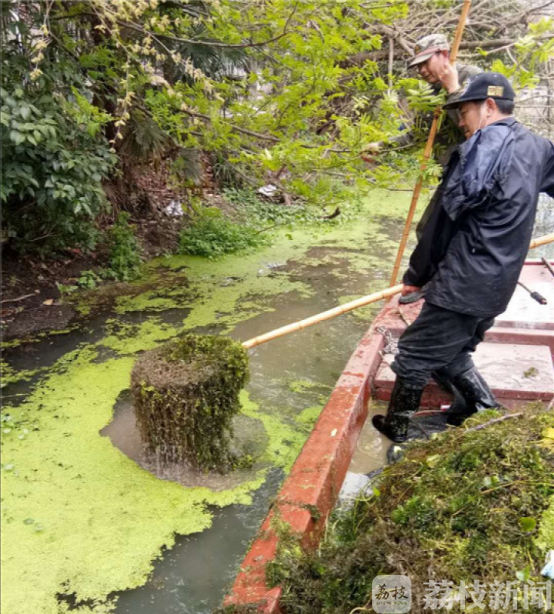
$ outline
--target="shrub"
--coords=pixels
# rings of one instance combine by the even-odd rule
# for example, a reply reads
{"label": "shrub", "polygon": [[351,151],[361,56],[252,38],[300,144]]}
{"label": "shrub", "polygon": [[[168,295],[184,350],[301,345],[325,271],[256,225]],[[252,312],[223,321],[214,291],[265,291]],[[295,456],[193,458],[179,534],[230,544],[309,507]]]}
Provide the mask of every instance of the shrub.
{"label": "shrub", "polygon": [[1,109],[1,132],[3,175],[0,194],[3,204],[3,220],[5,232],[13,247],[19,252],[34,251],[44,254],[77,245],[86,250],[93,247],[98,236],[93,224],[96,216],[107,203],[101,183],[110,173],[117,158],[110,151],[106,140],[83,121],[77,103],[71,103],[60,94],[52,94],[48,87],[28,86],[24,88],[7,84],[0,89]]}
{"label": "shrub", "polygon": [[218,257],[229,253],[233,253],[257,247],[266,243],[266,238],[253,228],[234,223],[223,217],[220,211],[216,209],[209,209],[199,214],[194,224],[183,230],[180,236],[179,252],[183,254],[204,256],[210,258]]}
{"label": "shrub", "polygon": [[122,212],[113,226],[108,233],[109,257],[109,267],[105,272],[105,276],[112,279],[120,281],[131,281],[139,277],[141,273],[141,263],[140,250],[133,226],[129,224],[129,214]]}

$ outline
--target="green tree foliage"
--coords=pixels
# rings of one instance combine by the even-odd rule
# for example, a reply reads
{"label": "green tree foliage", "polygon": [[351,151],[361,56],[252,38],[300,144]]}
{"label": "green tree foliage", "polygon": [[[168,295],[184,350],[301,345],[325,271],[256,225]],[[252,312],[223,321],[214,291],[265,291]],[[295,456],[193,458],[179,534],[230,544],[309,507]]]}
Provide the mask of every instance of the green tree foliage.
{"label": "green tree foliage", "polygon": [[[75,70],[72,62],[64,62],[62,58],[43,59],[44,74],[39,81],[30,79],[30,48],[25,46],[32,35],[31,23],[10,20],[10,3],[2,3],[4,51],[2,55],[1,108],[2,178],[1,191],[4,234],[19,251],[33,249],[43,252],[76,245],[89,248],[94,244],[95,234],[93,222],[106,203],[101,183],[111,172],[117,160],[99,128],[111,118],[86,100],[86,79]],[[34,48],[40,54],[41,45],[37,42]]]}
{"label": "green tree foliage", "polygon": [[89,248],[93,247],[95,235],[93,221],[106,203],[101,181],[108,176],[116,160],[105,141],[99,136],[92,136],[86,123],[80,118],[75,104],[49,90],[33,86],[25,87],[5,83],[0,91],[1,101],[2,182],[0,193],[3,203],[3,230],[21,252],[35,245],[41,252],[76,244]]}
{"label": "green tree foliage", "polygon": [[[234,187],[275,184],[286,199],[330,205],[366,192],[376,184],[388,186],[417,172],[419,151],[385,151],[373,169],[360,160],[360,153],[370,142],[391,140],[436,103],[434,93],[405,69],[415,39],[436,30],[451,35],[461,7],[456,0],[316,0],[36,0],[7,0],[1,3],[3,55],[3,158],[14,161],[2,184],[8,232],[19,249],[84,241],[83,231],[102,207],[101,181],[110,173],[117,154],[123,177],[132,163],[158,160],[169,152],[186,160],[173,169],[181,177],[197,174],[191,151],[211,152],[217,177]],[[466,58],[509,74],[518,86],[535,85],[553,54],[551,18],[540,18],[539,2],[513,0],[504,4],[501,15],[485,0],[476,1],[472,9],[472,23],[461,46]]]}

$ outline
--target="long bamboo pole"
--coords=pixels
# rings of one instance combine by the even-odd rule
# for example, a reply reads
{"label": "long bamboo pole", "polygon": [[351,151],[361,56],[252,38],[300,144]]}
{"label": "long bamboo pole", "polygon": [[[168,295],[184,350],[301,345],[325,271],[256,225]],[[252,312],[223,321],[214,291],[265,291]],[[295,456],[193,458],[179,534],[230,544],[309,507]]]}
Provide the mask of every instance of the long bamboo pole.
{"label": "long bamboo pole", "polygon": [[282,327],[252,339],[243,343],[242,346],[248,349],[274,339],[305,328],[322,321],[333,318],[342,314],[394,295],[398,293],[402,290],[402,284],[397,285],[355,300],[300,321]]}
{"label": "long bamboo pole", "polygon": [[[254,338],[242,343],[243,347],[248,349],[282,336],[298,331],[325,320],[327,320],[386,298],[391,297],[402,290],[403,284],[398,284],[379,292],[373,293],[305,319],[284,326]],[[533,240],[530,244],[529,249],[531,249],[554,242],[554,233]]]}
{"label": "long bamboo pole", "polygon": [[545,235],[536,239],[532,240],[530,244],[530,249],[534,249],[534,248],[554,242],[554,233],[546,235]]}
{"label": "long bamboo pole", "polygon": [[[434,142],[442,109],[439,105],[435,110],[432,124],[423,155],[423,159],[420,168],[420,175],[414,189],[409,211],[406,220],[402,236],[389,285],[392,286],[396,283],[403,256],[409,235],[423,183],[423,176],[429,159],[431,155]],[[471,0],[464,0],[464,3],[456,31],[450,55],[450,64],[455,63],[464,29],[471,4]]]}

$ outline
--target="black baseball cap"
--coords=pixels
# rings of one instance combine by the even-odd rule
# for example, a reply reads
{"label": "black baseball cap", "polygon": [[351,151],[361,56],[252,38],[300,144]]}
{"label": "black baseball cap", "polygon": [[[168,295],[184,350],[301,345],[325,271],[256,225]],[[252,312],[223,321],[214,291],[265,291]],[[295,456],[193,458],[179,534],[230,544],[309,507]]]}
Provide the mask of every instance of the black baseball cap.
{"label": "black baseball cap", "polygon": [[484,72],[471,77],[465,86],[453,101],[444,105],[443,109],[454,109],[464,102],[485,100],[489,98],[500,100],[515,100],[515,93],[513,88],[508,79],[503,74],[492,72]]}

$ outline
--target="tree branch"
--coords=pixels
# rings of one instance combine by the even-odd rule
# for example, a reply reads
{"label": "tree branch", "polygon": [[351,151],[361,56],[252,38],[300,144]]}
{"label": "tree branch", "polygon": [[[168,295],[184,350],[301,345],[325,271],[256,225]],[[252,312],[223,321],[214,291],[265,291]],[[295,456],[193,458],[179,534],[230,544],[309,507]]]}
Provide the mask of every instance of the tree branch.
{"label": "tree branch", "polygon": [[27,294],[19,297],[17,298],[5,299],[1,301],[0,300],[0,304],[2,304],[10,302],[17,302],[36,295],[35,293],[30,293],[32,294]]}
{"label": "tree branch", "polygon": [[[228,48],[241,49],[264,46],[277,41],[284,37],[290,33],[287,29],[289,24],[297,9],[299,0],[295,4],[284,26],[282,33],[275,37],[261,42],[239,43],[233,44],[207,40],[199,40],[177,37],[172,35],[160,33],[154,33],[135,23],[113,18],[113,22],[120,26],[140,33],[153,39],[165,39],[192,45],[199,45],[220,48]],[[76,14],[61,15],[51,19],[55,20],[70,19],[78,17],[92,17],[97,18],[100,16],[95,13],[87,12],[83,12]]]}
{"label": "tree branch", "polygon": [[[224,120],[232,129],[236,131],[259,139],[268,141],[276,143],[281,142],[279,138],[269,135],[265,135],[236,125],[231,123]],[[183,110],[183,112],[192,117],[195,117],[211,122],[212,118],[208,115],[191,111],[192,110]]]}
{"label": "tree branch", "polygon": [[471,428],[465,430],[464,433],[472,432],[484,429],[494,424],[504,421],[508,419],[518,418],[522,416],[522,413],[516,413],[514,414],[508,414],[503,416],[499,418],[493,419],[487,422]]}
{"label": "tree branch", "polygon": [[[496,51],[496,47],[504,49],[517,43],[517,39],[509,38],[494,39],[477,41],[465,41],[460,44],[460,50],[474,50],[478,48],[489,49]],[[389,50],[372,51],[362,52],[353,55],[340,63],[341,68],[355,65],[359,66],[368,60],[373,61],[384,60],[388,58]],[[534,38],[538,41],[550,40],[553,37],[550,35],[549,35]],[[406,53],[401,55],[406,55]]]}
{"label": "tree branch", "polygon": [[[276,143],[282,142],[282,139],[269,135],[264,134],[238,126],[226,121],[228,120],[224,120],[231,128],[231,129],[246,135],[271,142]],[[192,117],[196,117],[206,121],[211,122],[212,118],[208,115],[188,110],[183,110],[183,112]],[[341,149],[329,148],[325,150],[334,153],[349,153],[351,149]],[[317,149],[321,147],[325,147],[325,144],[319,145],[306,144],[300,144],[300,146],[309,149]]]}

